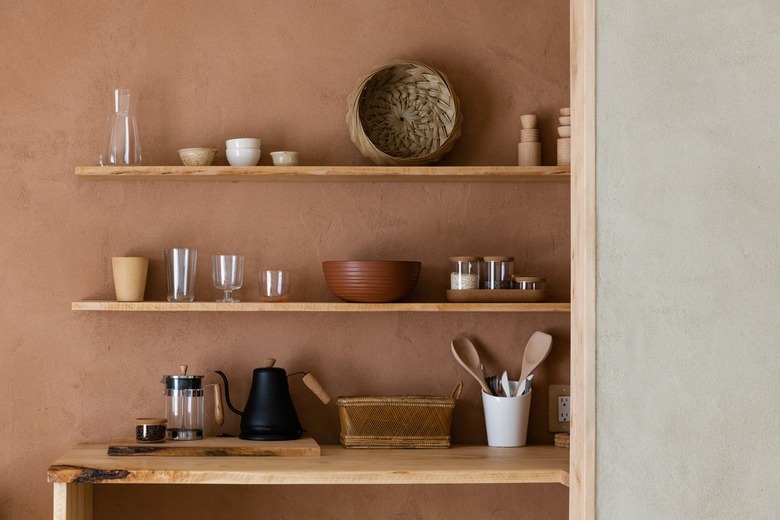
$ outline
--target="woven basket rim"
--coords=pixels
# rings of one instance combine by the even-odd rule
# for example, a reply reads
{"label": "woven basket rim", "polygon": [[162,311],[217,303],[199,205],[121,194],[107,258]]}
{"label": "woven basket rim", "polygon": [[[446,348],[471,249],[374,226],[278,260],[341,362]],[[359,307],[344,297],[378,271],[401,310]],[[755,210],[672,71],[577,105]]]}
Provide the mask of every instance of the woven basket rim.
{"label": "woven basket rim", "polygon": [[[462,116],[459,100],[452,87],[446,75],[438,69],[418,61],[397,59],[376,67],[358,81],[354,89],[348,98],[348,108],[346,119],[352,141],[363,155],[380,165],[403,166],[420,166],[437,162],[451,149],[455,141],[460,137],[461,131]],[[413,67],[420,68],[437,77],[441,85],[445,87],[450,98],[455,116],[452,122],[452,128],[443,141],[434,150],[422,155],[407,157],[390,155],[379,149],[368,136],[362,123],[360,115],[361,105],[366,87],[373,78],[382,71],[398,67]]]}
{"label": "woven basket rim", "polygon": [[389,395],[367,396],[341,396],[337,397],[337,404],[340,406],[348,406],[356,404],[369,404],[373,405],[380,404],[399,404],[408,405],[433,404],[449,405],[450,401],[454,405],[460,397],[463,385],[462,381],[457,382],[451,395],[447,396],[413,395]]}
{"label": "woven basket rim", "polygon": [[455,408],[456,401],[450,397],[447,402],[437,401],[394,402],[382,401],[384,402],[374,401],[366,401],[362,400],[346,402],[338,401],[338,406],[344,408],[377,407],[386,407],[390,408],[395,407],[396,409],[407,408],[449,409]]}

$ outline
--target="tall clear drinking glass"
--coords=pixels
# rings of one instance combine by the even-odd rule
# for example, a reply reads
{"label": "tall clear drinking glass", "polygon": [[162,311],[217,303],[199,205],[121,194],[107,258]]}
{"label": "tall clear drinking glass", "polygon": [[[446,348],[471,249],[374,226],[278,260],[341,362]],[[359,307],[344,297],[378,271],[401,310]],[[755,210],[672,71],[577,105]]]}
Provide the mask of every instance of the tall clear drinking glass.
{"label": "tall clear drinking glass", "polygon": [[195,276],[197,261],[197,250],[185,248],[164,249],[165,257],[168,290],[167,299],[171,302],[192,302],[195,297]]}
{"label": "tall clear drinking glass", "polygon": [[213,283],[215,288],[223,290],[225,294],[223,299],[216,301],[222,303],[236,303],[241,300],[234,299],[232,294],[234,290],[241,288],[243,284],[243,273],[244,257],[241,255],[212,255],[212,269]]}

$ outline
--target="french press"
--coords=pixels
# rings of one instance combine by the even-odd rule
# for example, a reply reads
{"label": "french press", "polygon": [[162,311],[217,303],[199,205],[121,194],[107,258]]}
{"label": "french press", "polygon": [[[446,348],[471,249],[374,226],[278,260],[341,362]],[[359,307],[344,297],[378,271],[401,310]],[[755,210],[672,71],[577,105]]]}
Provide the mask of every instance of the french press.
{"label": "french press", "polygon": [[164,385],[165,416],[167,420],[166,440],[196,440],[203,439],[204,423],[204,387],[213,386],[215,391],[214,408],[215,421],[217,425],[222,425],[224,421],[222,409],[222,398],[221,385],[217,384],[203,385],[203,375],[186,375],[188,365],[180,365],[180,375],[165,375],[161,381]]}

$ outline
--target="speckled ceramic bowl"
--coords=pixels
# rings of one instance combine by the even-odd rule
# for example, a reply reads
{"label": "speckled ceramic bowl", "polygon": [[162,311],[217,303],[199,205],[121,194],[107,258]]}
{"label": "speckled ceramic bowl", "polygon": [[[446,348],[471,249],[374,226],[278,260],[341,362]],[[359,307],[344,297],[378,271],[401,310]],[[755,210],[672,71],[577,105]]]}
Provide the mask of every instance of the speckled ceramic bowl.
{"label": "speckled ceramic bowl", "polygon": [[213,162],[217,150],[209,148],[187,148],[178,150],[178,153],[182,162],[186,166],[210,166]]}

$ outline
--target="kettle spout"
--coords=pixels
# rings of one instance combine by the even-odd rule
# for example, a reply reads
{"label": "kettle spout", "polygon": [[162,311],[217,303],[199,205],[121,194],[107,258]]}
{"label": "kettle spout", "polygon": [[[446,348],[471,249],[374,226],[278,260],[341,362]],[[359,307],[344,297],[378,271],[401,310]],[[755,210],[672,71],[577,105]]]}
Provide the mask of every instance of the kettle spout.
{"label": "kettle spout", "polygon": [[230,400],[229,391],[229,385],[228,380],[225,374],[221,371],[215,371],[215,373],[219,375],[223,380],[224,384],[225,397],[226,403],[229,409],[240,416],[244,413],[243,412],[235,408],[232,404]]}

